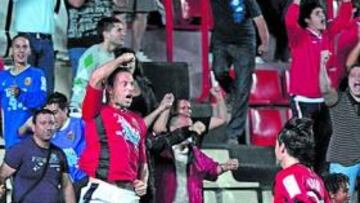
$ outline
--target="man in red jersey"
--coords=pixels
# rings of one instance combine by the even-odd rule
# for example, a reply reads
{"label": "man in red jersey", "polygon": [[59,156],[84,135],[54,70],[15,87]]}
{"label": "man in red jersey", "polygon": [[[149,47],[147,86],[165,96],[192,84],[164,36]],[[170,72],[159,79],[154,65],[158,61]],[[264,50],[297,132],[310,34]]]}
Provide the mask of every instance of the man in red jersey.
{"label": "man in red jersey", "polygon": [[275,155],[278,162],[283,169],[277,173],[273,189],[274,199],[274,203],[291,203],[300,202],[309,203],[330,202],[330,200],[322,179],[309,167],[311,167],[314,151],[314,141],[312,127],[313,122],[309,119],[293,118],[287,122],[280,133],[276,142],[275,151]]}
{"label": "man in red jersey", "polygon": [[[83,106],[83,118],[86,123],[85,132],[86,146],[79,163],[82,170],[87,173],[90,178],[87,186],[82,189],[80,202],[138,203],[139,197],[146,193],[147,174],[147,164],[144,141],[146,130],[146,126],[142,118],[128,109],[132,102],[134,86],[134,80],[131,73],[126,69],[117,67],[122,66],[135,60],[133,54],[124,54],[101,66],[94,71],[89,81]],[[103,92],[106,87],[107,103],[102,105],[102,100]]]}
{"label": "man in red jersey", "polygon": [[315,163],[314,167],[315,171],[321,173],[327,171],[327,166],[325,162],[325,156],[331,133],[331,124],[329,112],[319,87],[320,53],[323,50],[332,50],[333,44],[333,40],[338,33],[345,28],[351,18],[352,12],[351,0],[341,0],[340,10],[337,18],[327,26],[327,21],[323,7],[318,0],[293,0],[287,11],[285,19],[289,42],[292,60],[290,70],[290,85],[289,90],[291,97],[291,107],[293,115],[300,118],[305,117],[313,119],[314,123],[315,147]]}

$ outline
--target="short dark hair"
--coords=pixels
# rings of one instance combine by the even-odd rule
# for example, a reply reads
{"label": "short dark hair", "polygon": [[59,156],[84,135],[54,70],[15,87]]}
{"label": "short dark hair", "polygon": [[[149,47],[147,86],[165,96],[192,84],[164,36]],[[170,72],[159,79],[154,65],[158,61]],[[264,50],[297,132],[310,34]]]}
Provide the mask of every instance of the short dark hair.
{"label": "short dark hair", "polygon": [[115,69],[108,77],[106,81],[106,85],[109,87],[113,87],[115,79],[117,75],[117,74],[125,72],[128,73],[132,74],[131,73],[127,68],[119,67]]}
{"label": "short dark hair", "polygon": [[313,122],[310,118],[291,118],[285,125],[279,134],[278,139],[279,144],[284,144],[287,151],[289,155],[299,160],[299,162],[307,166],[312,166],[314,158],[314,147]]}
{"label": "short dark hair", "polygon": [[46,105],[56,104],[58,105],[60,109],[65,110],[67,107],[68,109],[68,102],[67,97],[63,94],[59,92],[55,92],[51,94],[50,94],[47,99]]}
{"label": "short dark hair", "polygon": [[12,38],[11,45],[13,46],[14,41],[19,38],[25,38],[30,44],[30,39],[26,34],[20,33],[18,34]]}
{"label": "short dark hair", "polygon": [[328,192],[334,194],[338,192],[341,187],[346,187],[346,184],[349,184],[349,177],[341,173],[333,173],[324,177],[324,181],[326,188]]}
{"label": "short dark hair", "polygon": [[298,22],[302,28],[305,28],[309,26],[305,20],[306,19],[310,18],[312,11],[317,8],[320,8],[324,10],[324,6],[321,2],[320,0],[302,0],[300,6],[300,11],[299,15]]}
{"label": "short dark hair", "polygon": [[115,23],[121,23],[123,22],[114,17],[106,17],[104,18],[103,18],[98,22],[97,27],[98,36],[102,41],[103,39],[103,32],[105,31],[109,31],[113,28]]}
{"label": "short dark hair", "polygon": [[360,63],[356,63],[354,64],[349,67],[347,73],[348,71],[348,75],[350,73],[353,68],[360,68]]}
{"label": "short dark hair", "polygon": [[33,124],[36,124],[37,117],[42,114],[49,114],[53,115],[55,114],[51,111],[47,109],[41,109],[36,111],[35,111],[33,115],[32,120]]}

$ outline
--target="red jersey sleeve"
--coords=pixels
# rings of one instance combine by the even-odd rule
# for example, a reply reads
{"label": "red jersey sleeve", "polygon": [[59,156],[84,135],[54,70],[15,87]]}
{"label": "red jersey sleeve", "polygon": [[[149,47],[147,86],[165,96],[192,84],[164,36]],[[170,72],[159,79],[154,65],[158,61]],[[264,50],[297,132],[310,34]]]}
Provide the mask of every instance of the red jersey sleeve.
{"label": "red jersey sleeve", "polygon": [[99,114],[101,109],[102,103],[103,90],[96,89],[88,85],[86,91],[85,97],[83,102],[82,111],[82,116],[85,121],[90,120],[94,118]]}
{"label": "red jersey sleeve", "polygon": [[276,177],[273,189],[273,202],[276,203],[281,203],[285,202],[286,199],[285,190],[282,184],[282,178],[281,178],[278,176],[276,176]]}
{"label": "red jersey sleeve", "polygon": [[293,3],[293,4],[290,5],[286,13],[285,19],[285,23],[288,37],[289,41],[289,44],[292,46],[298,42],[301,41],[301,35],[303,35],[305,31],[298,23],[299,12],[300,8],[299,5]]}

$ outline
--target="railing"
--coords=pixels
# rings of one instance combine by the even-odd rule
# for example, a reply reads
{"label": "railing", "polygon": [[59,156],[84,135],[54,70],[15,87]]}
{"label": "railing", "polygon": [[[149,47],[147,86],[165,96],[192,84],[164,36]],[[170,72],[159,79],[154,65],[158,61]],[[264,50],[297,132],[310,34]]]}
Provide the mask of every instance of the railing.
{"label": "railing", "polygon": [[[209,94],[210,84],[210,72],[208,54],[209,56],[209,31],[211,24],[212,20],[211,9],[210,5],[209,0],[199,0],[201,6],[200,11],[201,17],[200,15],[201,23],[200,27],[201,35],[201,49],[202,79],[202,89],[201,94],[198,99],[199,101],[203,101],[208,98]],[[173,32],[174,30],[174,23],[173,18],[174,20],[173,0],[164,0],[164,4],[166,15],[166,27],[165,25],[166,33],[166,49],[167,53],[166,54],[168,62],[173,62],[174,44],[173,40],[174,40]]]}

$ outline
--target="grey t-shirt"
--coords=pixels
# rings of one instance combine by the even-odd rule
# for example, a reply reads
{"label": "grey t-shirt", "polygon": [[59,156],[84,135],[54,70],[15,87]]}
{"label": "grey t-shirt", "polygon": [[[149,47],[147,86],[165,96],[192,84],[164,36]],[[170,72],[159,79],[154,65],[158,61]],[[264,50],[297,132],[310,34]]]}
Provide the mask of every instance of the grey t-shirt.
{"label": "grey t-shirt", "polygon": [[[42,175],[49,149],[45,149],[38,146],[32,138],[33,137],[28,137],[28,138],[8,150],[5,155],[4,162],[12,168],[16,169],[16,172],[14,176],[14,194],[13,192],[14,201],[17,202],[23,195]],[[48,163],[48,167],[44,176],[40,183],[29,193],[26,196],[22,203],[38,203],[40,197],[42,203],[58,203],[61,199],[61,191],[60,186],[63,173],[68,173],[68,167],[64,153],[57,146],[51,145],[51,151],[50,158]]]}

